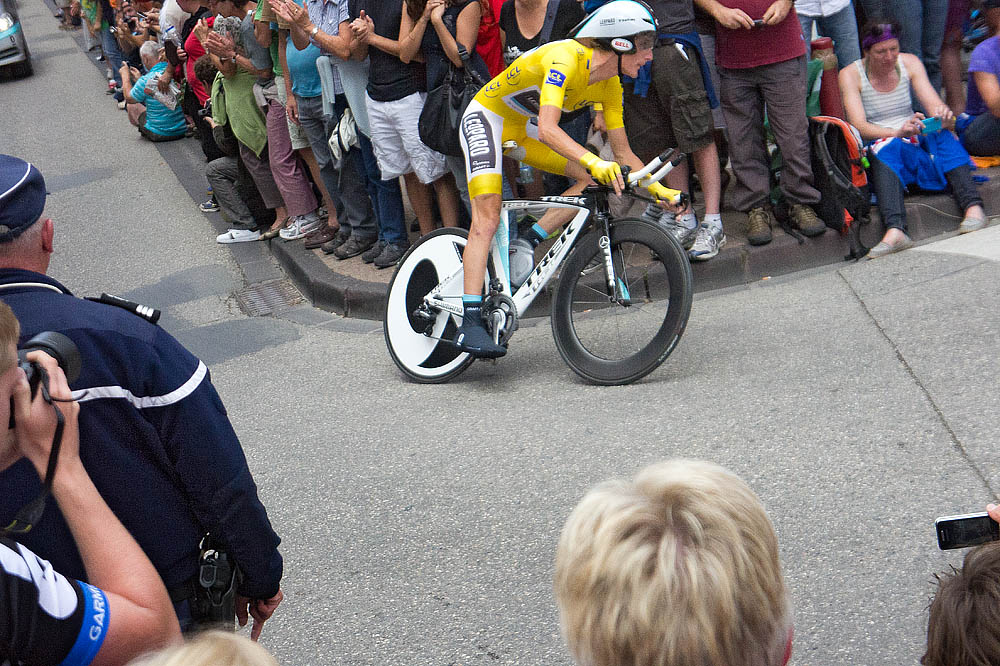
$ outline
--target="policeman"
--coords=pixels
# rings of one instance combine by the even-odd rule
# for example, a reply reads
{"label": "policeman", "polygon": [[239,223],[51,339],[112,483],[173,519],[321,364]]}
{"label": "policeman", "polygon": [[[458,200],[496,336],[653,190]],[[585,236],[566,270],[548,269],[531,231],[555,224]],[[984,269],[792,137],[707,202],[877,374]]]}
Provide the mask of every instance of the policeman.
{"label": "policeman", "polygon": [[[23,456],[45,480],[76,537],[92,584],[72,580],[53,570],[50,564],[15,540],[29,524],[5,527],[0,536],[0,663],[81,666],[93,663],[123,663],[146,652],[180,640],[180,630],[167,591],[149,560],[100,496],[79,459],[78,405],[73,401],[64,375],[53,359],[41,351],[27,356],[34,372],[47,377],[36,386],[33,399],[24,373],[16,362],[18,322],[10,308],[0,302],[0,422],[16,423],[0,440],[0,470]],[[59,430],[56,411],[60,413],[64,427]]]}
{"label": "policeman", "polygon": [[[11,307],[20,321],[22,342],[42,331],[62,332],[78,346],[83,363],[79,378],[69,386],[80,405],[81,459],[101,495],[151,559],[170,593],[183,631],[205,618],[193,616],[206,606],[199,574],[200,543],[207,532],[236,569],[235,612],[242,625],[252,615],[254,639],[281,600],[282,559],[277,549],[280,540],[270,524],[238,441],[205,365],[160,328],[123,309],[76,298],[65,287],[45,274],[53,248],[53,220],[42,217],[46,194],[44,180],[37,168],[15,157],[0,155],[0,299]],[[86,580],[86,573],[70,532],[57,507],[50,501],[39,523],[23,539],[24,545],[46,555],[65,576]],[[5,524],[40,491],[38,475],[24,459],[0,474],[0,524]],[[217,601],[219,590],[208,590]]]}

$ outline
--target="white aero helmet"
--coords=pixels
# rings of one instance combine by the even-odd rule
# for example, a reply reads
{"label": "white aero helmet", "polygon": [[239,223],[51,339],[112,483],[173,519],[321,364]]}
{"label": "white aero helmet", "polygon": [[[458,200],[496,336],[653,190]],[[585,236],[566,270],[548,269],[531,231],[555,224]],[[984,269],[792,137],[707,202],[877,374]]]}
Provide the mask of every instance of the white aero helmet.
{"label": "white aero helmet", "polygon": [[612,0],[592,12],[569,33],[570,39],[591,38],[603,46],[620,55],[651,47],[655,44],[658,26],[654,13],[648,5],[640,0]]}

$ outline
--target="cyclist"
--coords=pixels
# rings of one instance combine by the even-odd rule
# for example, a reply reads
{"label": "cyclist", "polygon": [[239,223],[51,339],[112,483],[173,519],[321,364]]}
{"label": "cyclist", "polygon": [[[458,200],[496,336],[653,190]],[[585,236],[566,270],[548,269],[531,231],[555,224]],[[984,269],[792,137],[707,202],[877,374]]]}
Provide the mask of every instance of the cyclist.
{"label": "cyclist", "polygon": [[[461,120],[460,137],[465,158],[473,220],[463,257],[464,271],[463,321],[452,341],[459,349],[476,357],[495,358],[505,355],[507,348],[494,342],[482,320],[482,289],[490,243],[499,222],[501,206],[501,170],[503,142],[514,141],[524,151],[523,162],[545,171],[577,180],[565,195],[578,194],[594,180],[620,193],[625,184],[620,163],[637,170],[642,164],[629,145],[624,129],[621,75],[637,76],[640,68],[652,59],[652,49],[656,42],[657,24],[653,11],[640,0],[614,0],[593,12],[570,32],[571,39],[544,44],[519,57],[475,96]],[[604,161],[571,139],[558,125],[562,112],[575,110],[591,105],[601,105],[615,161]],[[549,211],[526,235],[535,246],[565,221],[565,216]],[[654,182],[643,184],[658,201],[675,203],[681,193]]]}

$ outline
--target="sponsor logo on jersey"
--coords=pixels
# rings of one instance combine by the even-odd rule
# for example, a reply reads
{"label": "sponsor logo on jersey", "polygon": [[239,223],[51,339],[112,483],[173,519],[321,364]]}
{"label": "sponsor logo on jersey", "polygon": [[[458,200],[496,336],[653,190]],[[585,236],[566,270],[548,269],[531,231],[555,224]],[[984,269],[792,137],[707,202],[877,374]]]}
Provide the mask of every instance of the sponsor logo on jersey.
{"label": "sponsor logo on jersey", "polygon": [[462,121],[462,132],[466,141],[470,175],[480,171],[493,168],[497,161],[497,152],[493,136],[483,113],[478,111],[464,117]]}
{"label": "sponsor logo on jersey", "polygon": [[489,83],[482,91],[485,97],[490,98],[494,98],[498,96],[503,85],[501,81],[494,80]]}
{"label": "sponsor logo on jersey", "polygon": [[554,85],[561,88],[565,82],[566,78],[566,75],[555,69],[550,69],[547,77],[544,83]]}
{"label": "sponsor logo on jersey", "polygon": [[92,607],[94,624],[90,627],[89,636],[90,640],[95,641],[100,638],[104,632],[104,628],[106,615],[106,606],[103,594],[98,593],[93,596],[93,605]]}

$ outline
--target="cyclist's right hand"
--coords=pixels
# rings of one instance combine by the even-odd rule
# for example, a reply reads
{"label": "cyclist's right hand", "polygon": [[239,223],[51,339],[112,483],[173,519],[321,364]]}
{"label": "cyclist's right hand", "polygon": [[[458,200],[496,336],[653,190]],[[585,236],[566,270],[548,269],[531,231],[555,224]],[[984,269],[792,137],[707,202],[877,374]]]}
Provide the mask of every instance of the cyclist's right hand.
{"label": "cyclist's right hand", "polygon": [[579,160],[582,166],[587,169],[595,181],[603,185],[610,185],[614,186],[616,193],[620,193],[624,188],[625,183],[622,174],[621,166],[617,162],[603,160],[596,155],[588,151]]}

